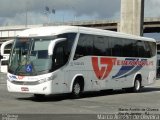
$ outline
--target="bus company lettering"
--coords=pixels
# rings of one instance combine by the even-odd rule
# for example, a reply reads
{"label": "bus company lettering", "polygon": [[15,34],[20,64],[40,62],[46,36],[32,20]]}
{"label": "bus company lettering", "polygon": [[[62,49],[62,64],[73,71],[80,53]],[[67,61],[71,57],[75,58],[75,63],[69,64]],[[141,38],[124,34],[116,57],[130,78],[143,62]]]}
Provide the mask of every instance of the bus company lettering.
{"label": "bus company lettering", "polygon": [[138,61],[138,59],[134,60],[117,60],[115,63],[115,65],[120,66],[118,65],[127,66],[151,66],[152,65],[153,67],[153,61],[148,61],[145,59],[141,60],[143,61]]}
{"label": "bus company lettering", "polygon": [[100,80],[103,80],[108,77],[108,76],[112,70],[113,66],[122,66],[118,72],[117,71],[116,75],[112,76],[112,78],[121,78],[132,74],[140,70],[144,66],[153,66],[153,61],[147,61],[147,59],[128,58],[127,58],[124,60],[119,60],[116,58],[99,57],[92,57],[92,63],[93,69],[97,78]]}

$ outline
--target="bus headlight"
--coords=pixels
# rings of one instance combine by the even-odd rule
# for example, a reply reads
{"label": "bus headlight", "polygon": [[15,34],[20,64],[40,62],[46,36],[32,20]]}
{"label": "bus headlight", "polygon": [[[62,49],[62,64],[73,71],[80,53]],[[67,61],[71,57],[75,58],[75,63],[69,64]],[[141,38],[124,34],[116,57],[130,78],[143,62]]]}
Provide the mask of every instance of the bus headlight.
{"label": "bus headlight", "polygon": [[49,77],[47,78],[41,79],[38,81],[40,84],[46,82],[50,80]]}
{"label": "bus headlight", "polygon": [[54,80],[56,77],[56,75],[51,76],[46,78],[41,79],[38,81],[40,84],[48,81]]}

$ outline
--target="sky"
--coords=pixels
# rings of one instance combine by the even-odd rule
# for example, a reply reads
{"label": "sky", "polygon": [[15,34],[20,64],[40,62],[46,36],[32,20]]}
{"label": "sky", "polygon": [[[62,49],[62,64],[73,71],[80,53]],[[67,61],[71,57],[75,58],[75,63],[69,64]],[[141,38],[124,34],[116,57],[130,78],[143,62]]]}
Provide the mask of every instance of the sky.
{"label": "sky", "polygon": [[[27,15],[27,23],[30,24],[39,24],[49,22],[54,22],[58,21],[62,22],[78,20],[82,20],[101,19],[114,19],[119,17],[120,5],[120,0],[0,0],[0,25],[6,26],[4,25],[21,24],[25,24],[26,22],[26,13]],[[49,13],[45,11],[46,5],[49,9]],[[50,12],[54,9],[55,13]],[[47,13],[49,14],[44,14]]]}
{"label": "sky", "polygon": [[[0,26],[18,25],[31,24],[39,24],[57,22],[61,22],[87,20],[105,20],[103,19],[110,20],[119,20],[120,18],[120,0],[0,0]],[[145,9],[144,11],[145,17],[160,17],[160,0],[145,0]],[[46,8],[47,6],[48,10]]]}
{"label": "sky", "polygon": [[[120,18],[120,0],[0,0],[0,26],[26,24],[26,20],[28,25],[29,24],[41,24],[49,22],[63,22],[79,20],[94,20],[101,19],[116,20]],[[160,0],[145,0],[145,17],[160,17]],[[49,12],[45,10],[47,6],[49,8]],[[54,10],[54,12],[51,11]]]}

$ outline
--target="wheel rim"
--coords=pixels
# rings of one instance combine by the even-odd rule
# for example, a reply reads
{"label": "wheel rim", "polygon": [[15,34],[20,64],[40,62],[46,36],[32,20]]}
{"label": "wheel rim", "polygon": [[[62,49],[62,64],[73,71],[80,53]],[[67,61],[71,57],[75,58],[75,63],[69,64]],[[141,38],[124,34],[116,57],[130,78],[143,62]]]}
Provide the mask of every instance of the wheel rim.
{"label": "wheel rim", "polygon": [[80,92],[80,86],[77,82],[77,84],[75,84],[74,88],[74,92],[77,96]]}
{"label": "wheel rim", "polygon": [[137,92],[140,88],[140,84],[139,80],[136,80],[135,83],[135,88]]}

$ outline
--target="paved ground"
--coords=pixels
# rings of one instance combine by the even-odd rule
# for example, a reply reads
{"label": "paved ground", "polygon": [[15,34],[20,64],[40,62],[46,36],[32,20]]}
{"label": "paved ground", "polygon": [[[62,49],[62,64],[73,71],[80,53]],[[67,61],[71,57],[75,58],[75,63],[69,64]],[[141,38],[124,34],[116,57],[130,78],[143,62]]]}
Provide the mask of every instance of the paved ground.
{"label": "paved ground", "polygon": [[6,84],[6,74],[4,74],[0,72],[0,84]]}
{"label": "paved ground", "polygon": [[[49,96],[42,100],[38,99],[35,99],[32,94],[28,94],[10,93],[6,90],[6,86],[5,82],[0,82],[0,112],[2,119],[3,119],[7,118],[10,114],[11,117],[17,118],[15,117],[22,118],[26,118],[30,117],[37,120],[44,119],[54,118],[54,120],[58,119],[62,119],[67,120],[73,119],[79,120],[83,118],[88,120],[92,119],[100,119],[101,115],[128,113],[143,114],[160,114],[160,80],[156,80],[158,81],[153,85],[145,88],[139,93],[125,93],[127,92],[121,90],[117,91],[112,91],[98,92],[86,93],[79,99],[72,99],[67,95]],[[5,76],[1,77],[0,79],[5,79]],[[35,115],[27,115],[29,114],[37,114]],[[86,115],[81,115],[83,114],[88,114]],[[5,114],[8,113],[7,115]],[[51,114],[49,115],[46,114]],[[107,116],[102,116],[105,117]]]}

